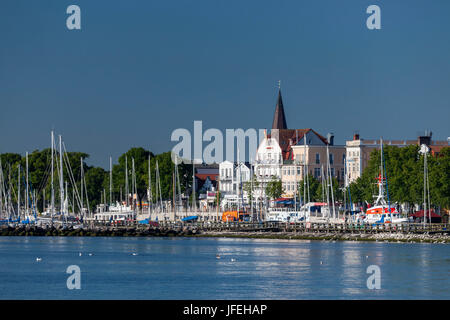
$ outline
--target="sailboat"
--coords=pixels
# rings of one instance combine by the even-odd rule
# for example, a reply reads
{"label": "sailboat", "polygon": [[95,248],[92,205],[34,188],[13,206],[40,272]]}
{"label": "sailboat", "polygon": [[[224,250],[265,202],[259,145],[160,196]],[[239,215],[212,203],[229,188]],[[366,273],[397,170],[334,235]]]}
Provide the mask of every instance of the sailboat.
{"label": "sailboat", "polygon": [[[97,206],[97,213],[94,214],[95,221],[103,222],[120,223],[124,223],[127,221],[136,219],[136,213],[132,205],[129,205],[128,200],[129,195],[127,192],[127,202],[123,203],[118,201],[114,202],[112,194],[112,159],[110,156],[110,181],[109,185],[110,189],[110,200],[108,205],[106,205],[106,193],[104,199],[105,204],[101,204]],[[133,186],[132,188],[135,195],[134,164],[134,158],[133,161]],[[126,188],[128,191],[128,176],[127,171],[128,169],[126,161]],[[134,195],[133,200],[134,202]]]}

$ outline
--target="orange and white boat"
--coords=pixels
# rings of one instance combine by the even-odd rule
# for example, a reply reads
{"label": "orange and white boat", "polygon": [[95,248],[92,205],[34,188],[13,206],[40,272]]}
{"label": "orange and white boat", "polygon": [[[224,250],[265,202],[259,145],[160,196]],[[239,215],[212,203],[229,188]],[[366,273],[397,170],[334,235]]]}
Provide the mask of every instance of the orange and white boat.
{"label": "orange and white boat", "polygon": [[408,218],[402,217],[395,207],[391,207],[390,203],[386,202],[385,197],[384,187],[386,183],[386,180],[383,173],[383,149],[382,140],[380,141],[381,147],[381,158],[380,173],[377,179],[376,177],[379,192],[373,206],[367,209],[365,215],[364,222],[369,223],[389,223],[396,224],[407,223],[409,222]]}

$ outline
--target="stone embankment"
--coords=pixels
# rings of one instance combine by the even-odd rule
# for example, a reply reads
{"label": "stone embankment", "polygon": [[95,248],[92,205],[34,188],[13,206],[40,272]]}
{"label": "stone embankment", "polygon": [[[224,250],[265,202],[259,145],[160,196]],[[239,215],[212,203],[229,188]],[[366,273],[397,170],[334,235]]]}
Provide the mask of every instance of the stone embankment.
{"label": "stone embankment", "polygon": [[450,235],[447,233],[409,233],[383,232],[379,233],[339,232],[324,232],[290,231],[277,230],[271,231],[253,231],[247,230],[243,231],[235,230],[217,230],[194,228],[186,226],[180,226],[175,228],[155,227],[144,227],[124,226],[120,227],[104,226],[82,227],[54,227],[20,226],[15,227],[7,226],[2,226],[0,229],[0,236],[63,236],[120,237],[173,237],[177,236],[194,237],[217,237],[240,238],[277,239],[300,240],[341,241],[361,241],[394,242],[445,243],[450,243]]}
{"label": "stone embankment", "polygon": [[29,226],[7,227],[0,227],[0,236],[82,236],[103,237],[116,236],[120,237],[149,236],[190,236],[195,235],[198,231],[186,229],[182,230],[177,230],[154,228],[116,227],[91,227],[87,228],[59,227],[45,227]]}
{"label": "stone embankment", "polygon": [[250,232],[226,231],[220,232],[208,231],[201,233],[195,236],[202,237],[222,237],[245,238],[268,239],[308,240],[335,241],[364,241],[408,243],[408,242],[431,243],[450,243],[450,235],[442,233],[427,234],[429,233],[420,234],[412,233],[408,234],[402,233],[378,233],[374,234],[354,233],[320,233],[298,232]]}

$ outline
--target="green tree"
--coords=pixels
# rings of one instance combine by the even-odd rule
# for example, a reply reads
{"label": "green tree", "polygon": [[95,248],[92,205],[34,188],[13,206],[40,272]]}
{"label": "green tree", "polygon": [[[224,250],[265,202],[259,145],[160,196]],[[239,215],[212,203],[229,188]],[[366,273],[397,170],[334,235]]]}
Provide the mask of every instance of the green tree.
{"label": "green tree", "polygon": [[429,169],[429,173],[430,195],[432,203],[433,203],[445,209],[450,209],[450,147],[445,147],[447,148],[443,148],[437,157],[428,157]]}
{"label": "green tree", "polygon": [[[307,181],[309,185],[309,198],[311,202],[317,202],[326,201],[326,190],[327,186],[325,184],[325,189],[323,189],[322,182],[318,179],[313,177],[309,177]],[[343,195],[342,191],[339,187],[339,183],[334,176],[332,180],[333,188],[333,195],[335,201],[339,201],[343,199]],[[305,181],[301,180],[298,184],[298,188],[299,196],[303,199],[305,195],[304,191]],[[308,201],[308,189],[306,195],[306,201]],[[329,196],[331,203],[331,192]]]}
{"label": "green tree", "polygon": [[87,192],[90,206],[91,210],[94,210],[97,205],[101,203],[103,188],[109,176],[107,171],[102,168],[98,167],[89,167],[85,173],[86,187]]}
{"label": "green tree", "polygon": [[[378,193],[377,181],[375,180],[379,175],[382,167],[385,175],[387,176],[387,185],[386,190],[389,194],[389,199],[391,203],[398,203],[419,204],[423,202],[423,155],[419,155],[419,146],[412,145],[407,147],[383,146],[384,162],[381,164],[380,150],[374,150],[371,154],[368,165],[360,177],[350,185],[350,189],[353,202],[365,202],[372,203],[374,195]],[[450,148],[447,147],[442,149],[441,153],[436,157],[428,155],[429,180],[431,200],[432,203],[446,209],[450,208]]]}
{"label": "green tree", "polygon": [[[253,181],[250,181],[244,182],[243,187],[244,191],[247,193],[249,202],[253,201],[253,192],[258,189],[260,184],[257,180],[257,178],[255,174],[253,176]],[[252,193],[252,189],[253,187],[253,191]]]}
{"label": "green tree", "polygon": [[275,199],[279,198],[282,194],[283,192],[282,185],[282,181],[274,176],[273,175],[271,181],[268,182],[265,191],[267,196],[271,199]]}

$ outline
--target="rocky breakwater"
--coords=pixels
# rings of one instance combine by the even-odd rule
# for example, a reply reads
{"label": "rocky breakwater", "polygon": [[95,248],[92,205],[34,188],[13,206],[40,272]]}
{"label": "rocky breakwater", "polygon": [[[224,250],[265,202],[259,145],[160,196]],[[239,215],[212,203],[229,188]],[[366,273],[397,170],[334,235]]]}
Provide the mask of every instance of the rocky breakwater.
{"label": "rocky breakwater", "polygon": [[194,235],[198,232],[187,228],[169,229],[163,229],[152,227],[142,227],[138,228],[134,227],[107,227],[103,226],[85,227],[43,227],[26,225],[28,226],[18,226],[14,227],[10,226],[2,226],[0,229],[0,236],[81,236],[104,237],[116,236],[120,237],[147,236],[190,236]]}

